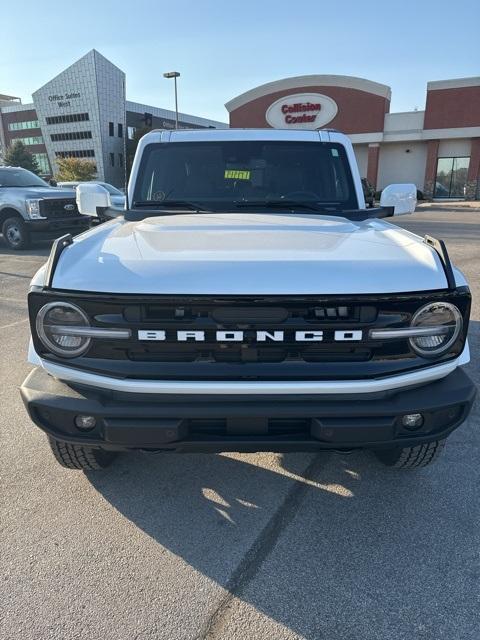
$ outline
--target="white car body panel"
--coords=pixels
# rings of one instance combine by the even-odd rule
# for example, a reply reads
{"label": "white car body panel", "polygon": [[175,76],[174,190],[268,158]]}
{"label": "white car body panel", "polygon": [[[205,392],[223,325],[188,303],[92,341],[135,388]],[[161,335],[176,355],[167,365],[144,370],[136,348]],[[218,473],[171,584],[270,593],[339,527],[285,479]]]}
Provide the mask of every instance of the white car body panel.
{"label": "white car body panel", "polygon": [[339,217],[304,214],[257,214],[244,212],[228,214],[189,214],[153,217],[140,222],[113,221],[81,235],[63,252],[53,279],[53,286],[62,289],[110,293],[264,295],[294,294],[305,295],[392,293],[441,289],[447,286],[445,274],[436,252],[414,235],[378,219],[355,223]]}
{"label": "white car body panel", "polygon": [[119,392],[151,394],[186,394],[190,395],[203,394],[250,395],[275,394],[283,395],[312,394],[324,395],[329,394],[354,394],[375,393],[425,384],[443,378],[455,370],[458,366],[468,363],[470,359],[468,343],[459,357],[452,361],[408,373],[371,380],[325,381],[217,381],[200,382],[196,381],[144,380],[121,379],[85,372],[71,367],[60,365],[41,359],[32,347],[34,343],[30,342],[29,353],[29,360],[32,364],[43,367],[48,373],[62,381],[92,386]]}

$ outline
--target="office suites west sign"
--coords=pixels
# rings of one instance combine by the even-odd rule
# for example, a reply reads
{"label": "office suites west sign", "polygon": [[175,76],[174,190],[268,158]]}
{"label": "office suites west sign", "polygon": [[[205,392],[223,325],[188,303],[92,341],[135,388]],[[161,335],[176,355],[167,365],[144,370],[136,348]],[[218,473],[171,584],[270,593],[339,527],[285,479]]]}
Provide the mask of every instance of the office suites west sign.
{"label": "office suites west sign", "polygon": [[61,95],[57,94],[49,95],[48,98],[49,102],[55,102],[59,108],[71,106],[71,99],[77,99],[81,97],[81,92],[68,92]]}
{"label": "office suites west sign", "polygon": [[278,129],[286,129],[290,128],[301,129],[317,129],[322,127],[329,123],[336,115],[338,111],[338,107],[335,101],[331,98],[322,94],[312,93],[302,93],[282,97],[270,105],[266,112],[266,120],[271,127]]}

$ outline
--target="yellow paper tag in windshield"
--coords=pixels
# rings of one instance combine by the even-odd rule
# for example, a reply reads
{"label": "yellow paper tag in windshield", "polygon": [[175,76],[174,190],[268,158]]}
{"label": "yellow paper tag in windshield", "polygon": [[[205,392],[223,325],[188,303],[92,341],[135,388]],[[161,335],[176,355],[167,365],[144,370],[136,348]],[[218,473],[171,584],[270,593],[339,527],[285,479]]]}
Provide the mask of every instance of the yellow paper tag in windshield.
{"label": "yellow paper tag in windshield", "polygon": [[224,174],[224,178],[226,179],[245,180],[249,180],[251,172],[248,170],[226,169]]}

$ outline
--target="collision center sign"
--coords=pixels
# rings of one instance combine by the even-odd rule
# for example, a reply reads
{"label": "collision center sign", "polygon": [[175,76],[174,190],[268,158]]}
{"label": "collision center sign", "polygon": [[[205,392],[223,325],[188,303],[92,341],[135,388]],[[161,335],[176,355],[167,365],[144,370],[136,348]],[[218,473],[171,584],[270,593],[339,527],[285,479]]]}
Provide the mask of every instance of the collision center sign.
{"label": "collision center sign", "polygon": [[273,102],[266,112],[266,119],[269,125],[274,128],[281,129],[295,128],[296,129],[318,129],[329,123],[336,115],[338,111],[338,107],[335,101],[329,97],[322,94],[312,93],[287,95]]}

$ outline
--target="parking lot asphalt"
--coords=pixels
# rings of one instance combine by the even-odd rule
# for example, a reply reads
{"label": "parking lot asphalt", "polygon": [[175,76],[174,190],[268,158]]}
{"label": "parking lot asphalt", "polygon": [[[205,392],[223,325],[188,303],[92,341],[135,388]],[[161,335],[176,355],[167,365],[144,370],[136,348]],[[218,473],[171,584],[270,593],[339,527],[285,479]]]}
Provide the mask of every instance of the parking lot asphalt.
{"label": "parking lot asphalt", "polygon": [[[26,361],[28,334],[26,294],[31,276],[46,259],[50,247],[43,245],[22,253],[9,252],[0,237],[0,638],[7,640],[85,639],[120,640],[266,639],[387,640],[478,640],[480,625],[480,528],[479,403],[466,423],[450,437],[443,457],[429,469],[396,473],[380,466],[370,453],[334,454],[123,455],[105,472],[87,474],[62,469],[51,456],[44,435],[29,422],[17,390],[30,368]],[[400,225],[418,234],[427,233],[445,239],[453,261],[466,273],[474,296],[470,337],[472,360],[467,369],[478,385],[480,342],[480,210],[430,207],[398,220]]]}

